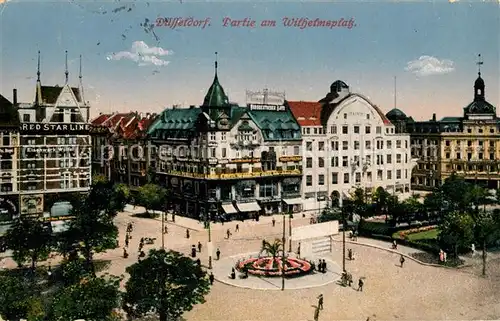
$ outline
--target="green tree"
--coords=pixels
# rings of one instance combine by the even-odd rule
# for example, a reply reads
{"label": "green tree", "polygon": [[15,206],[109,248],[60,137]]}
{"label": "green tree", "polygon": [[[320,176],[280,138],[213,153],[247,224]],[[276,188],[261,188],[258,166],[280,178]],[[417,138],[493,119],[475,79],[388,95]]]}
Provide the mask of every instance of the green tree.
{"label": "green tree", "polygon": [[118,230],[113,221],[113,215],[106,211],[100,209],[93,206],[93,202],[88,200],[90,196],[82,199],[73,205],[72,214],[75,218],[68,223],[68,229],[60,235],[60,253],[65,254],[77,244],[79,252],[83,255],[90,273],[95,274],[95,269],[92,258],[94,253],[104,252],[105,250],[115,248],[118,235]]}
{"label": "green tree", "polygon": [[146,211],[151,210],[164,210],[166,207],[167,195],[167,191],[162,187],[158,185],[154,184],[147,184],[140,187],[138,191],[138,195],[137,200],[138,204],[145,207]]}
{"label": "green tree", "polygon": [[125,184],[114,184],[104,179],[100,179],[95,181],[87,198],[89,205],[97,210],[104,211],[110,216],[116,216],[117,212],[122,211],[126,204],[130,198],[130,191]]}
{"label": "green tree", "polygon": [[443,202],[445,203],[448,212],[452,212],[457,211],[460,213],[467,213],[471,209],[472,201],[472,193],[473,185],[465,181],[463,177],[454,174],[446,179],[440,189],[443,196]]}
{"label": "green tree", "polygon": [[386,209],[388,204],[388,199],[390,195],[383,187],[378,187],[375,191],[372,197],[373,200],[375,204],[375,211],[376,215],[381,215]]}
{"label": "green tree", "polygon": [[36,219],[22,218],[14,223],[5,235],[5,241],[7,248],[13,251],[13,258],[18,263],[19,267],[28,261],[31,261],[31,268],[34,273],[37,261],[46,259],[50,253],[51,247],[51,235],[49,230],[45,228],[42,222]]}
{"label": "green tree", "polygon": [[78,283],[69,286],[62,289],[54,295],[54,299],[50,307],[50,320],[55,321],[64,321],[82,319],[89,321],[118,321],[119,319],[115,312],[120,307],[120,291],[119,293],[120,278],[112,276],[107,276],[96,278],[91,277],[83,279]]}
{"label": "green tree", "polygon": [[500,232],[500,221],[497,216],[497,218],[495,218],[493,213],[484,211],[485,212],[478,213],[473,216],[474,222],[474,238],[475,242],[481,246],[482,252],[482,274],[486,276],[486,270],[487,250],[488,246],[494,244],[499,238]]}
{"label": "green tree", "polygon": [[440,189],[436,189],[435,191],[426,195],[424,199],[423,207],[429,216],[430,219],[440,220],[442,215],[447,210],[444,208],[443,199],[444,201],[443,195]]}
{"label": "green tree", "polygon": [[471,215],[458,212],[453,212],[444,216],[444,217],[439,226],[439,232],[438,239],[440,243],[445,249],[453,251],[455,257],[458,257],[459,250],[467,248],[471,245],[474,240],[474,221]]}
{"label": "green tree", "polygon": [[339,208],[325,207],[321,212],[321,213],[318,218],[319,223],[337,220],[340,221],[342,220],[342,216],[341,211]]}
{"label": "green tree", "polygon": [[22,318],[27,318],[30,320],[37,320],[44,315],[43,308],[40,312],[40,297],[38,291],[37,286],[20,276],[6,275],[0,275],[0,316],[6,320],[18,320]]}
{"label": "green tree", "polygon": [[204,296],[210,291],[210,284],[204,271],[191,259],[178,252],[152,249],[145,259],[128,267],[127,272],[131,275],[125,286],[126,290],[124,297],[124,309],[130,316],[137,317],[143,316],[152,310],[158,317],[160,321],[177,320],[184,312],[192,309],[195,304],[205,302]]}
{"label": "green tree", "polygon": [[352,201],[351,199],[354,208],[353,209],[353,213],[359,214],[360,215],[364,217],[367,216],[368,211],[368,207],[366,194],[364,189],[359,187],[357,188],[356,188],[352,195]]}
{"label": "green tree", "polygon": [[283,243],[281,239],[276,239],[272,242],[269,242],[264,240],[262,244],[261,253],[266,253],[271,256],[272,256],[274,260],[279,254],[279,253],[284,251]]}

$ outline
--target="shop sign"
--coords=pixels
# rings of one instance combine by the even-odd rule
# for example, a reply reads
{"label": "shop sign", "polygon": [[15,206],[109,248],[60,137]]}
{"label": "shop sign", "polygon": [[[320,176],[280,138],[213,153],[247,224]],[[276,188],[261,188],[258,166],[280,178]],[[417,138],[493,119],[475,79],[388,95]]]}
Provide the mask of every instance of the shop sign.
{"label": "shop sign", "polygon": [[59,147],[25,147],[25,152],[30,153],[34,153],[47,154],[59,152],[60,153],[74,152],[78,147],[76,146],[61,146]]}
{"label": "shop sign", "polygon": [[14,149],[12,148],[0,148],[0,154],[12,154],[14,153]]}
{"label": "shop sign", "polygon": [[228,162],[233,163],[256,163],[260,162],[260,158],[239,158],[237,159],[232,159]]}
{"label": "shop sign", "polygon": [[66,123],[24,123],[20,125],[20,129],[21,133],[26,134],[36,134],[40,135],[49,134],[59,134],[63,135],[68,134],[87,134],[90,132],[91,126],[90,124]]}
{"label": "shop sign", "polygon": [[302,161],[302,156],[283,156],[278,159],[282,162],[289,162],[298,161]]}
{"label": "shop sign", "polygon": [[20,203],[21,213],[23,215],[27,215],[39,213],[43,213],[44,206],[43,205],[43,194],[30,194],[28,195],[21,195]]}
{"label": "shop sign", "polygon": [[0,197],[0,221],[5,220],[11,220],[13,216],[17,215],[18,213],[16,202],[16,200],[10,199],[6,197]]}
{"label": "shop sign", "polygon": [[216,165],[218,162],[219,161],[215,158],[210,158],[209,160],[209,164],[212,165]]}
{"label": "shop sign", "polygon": [[220,159],[218,162],[221,164],[227,164],[229,162],[228,159]]}
{"label": "shop sign", "polygon": [[260,104],[248,104],[248,107],[253,111],[286,111],[286,107],[282,105],[261,104]]}
{"label": "shop sign", "polygon": [[218,143],[216,142],[210,141],[212,142],[208,142],[208,146],[210,147],[214,147],[218,146]]}

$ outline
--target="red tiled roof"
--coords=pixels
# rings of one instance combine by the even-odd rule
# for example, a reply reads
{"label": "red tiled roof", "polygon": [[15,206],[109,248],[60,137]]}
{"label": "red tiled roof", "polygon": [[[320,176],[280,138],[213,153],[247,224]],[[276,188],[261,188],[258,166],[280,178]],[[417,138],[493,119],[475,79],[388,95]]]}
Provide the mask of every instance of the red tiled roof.
{"label": "red tiled roof", "polygon": [[110,114],[102,114],[100,115],[91,121],[91,124],[96,126],[100,126],[104,122],[111,116],[113,116]]}
{"label": "red tiled roof", "polygon": [[290,110],[294,116],[297,120],[300,126],[321,126],[321,114],[322,104],[318,102],[293,101],[287,101]]}

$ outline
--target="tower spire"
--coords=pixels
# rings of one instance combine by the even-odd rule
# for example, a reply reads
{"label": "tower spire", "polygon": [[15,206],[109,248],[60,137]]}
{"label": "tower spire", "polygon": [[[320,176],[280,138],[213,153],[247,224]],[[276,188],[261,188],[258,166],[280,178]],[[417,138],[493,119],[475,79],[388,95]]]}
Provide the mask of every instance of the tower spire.
{"label": "tower spire", "polygon": [[40,82],[40,74],[41,76],[40,69],[40,51],[38,51],[37,64],[37,82]]}
{"label": "tower spire", "polygon": [[79,78],[81,84],[82,81],[82,55],[80,55],[79,58]]}
{"label": "tower spire", "polygon": [[478,66],[478,75],[480,78],[481,74],[481,65],[483,65],[483,61],[481,55],[482,54],[478,54],[478,61],[476,63]]}
{"label": "tower spire", "polygon": [[218,52],[215,52],[215,74],[217,77],[218,62]]}
{"label": "tower spire", "polygon": [[80,92],[80,96],[82,103],[85,103],[84,97],[82,75],[82,55],[80,55],[79,58],[79,83],[80,89],[79,87]]}
{"label": "tower spire", "polygon": [[398,107],[397,106],[397,78],[398,77],[394,76],[394,108]]}
{"label": "tower spire", "polygon": [[69,76],[68,67],[68,52],[66,49],[65,54],[65,82],[67,85]]}

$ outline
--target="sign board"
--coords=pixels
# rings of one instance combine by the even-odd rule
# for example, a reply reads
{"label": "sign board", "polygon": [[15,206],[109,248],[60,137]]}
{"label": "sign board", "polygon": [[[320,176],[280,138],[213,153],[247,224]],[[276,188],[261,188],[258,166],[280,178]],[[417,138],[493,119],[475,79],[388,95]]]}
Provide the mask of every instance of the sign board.
{"label": "sign board", "polygon": [[12,220],[12,218],[18,214],[17,197],[15,196],[3,196],[1,197],[0,198],[0,221],[8,221]]}
{"label": "sign board", "polygon": [[280,105],[260,104],[248,104],[248,108],[249,106],[250,110],[257,111],[286,111],[286,107],[284,105]]}
{"label": "sign board", "polygon": [[27,215],[32,214],[43,213],[44,208],[43,204],[43,200],[44,198],[43,194],[30,194],[28,195],[21,195],[20,198],[20,207],[21,211],[20,211],[22,215]]}
{"label": "sign board", "polygon": [[246,91],[246,100],[248,104],[268,104],[283,105],[285,101],[285,92],[278,92],[270,91],[267,89],[265,89],[261,91]]}
{"label": "sign board", "polygon": [[23,134],[44,135],[45,134],[58,134],[62,135],[71,134],[89,134],[91,128],[91,124],[81,123],[24,123],[20,125],[20,132]]}
{"label": "sign board", "polygon": [[12,148],[0,148],[0,154],[12,154],[14,153],[14,149]]}
{"label": "sign board", "polygon": [[298,241],[316,238],[325,237],[339,234],[339,221],[330,221],[327,222],[309,225],[297,227],[292,228],[292,241]]}

